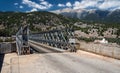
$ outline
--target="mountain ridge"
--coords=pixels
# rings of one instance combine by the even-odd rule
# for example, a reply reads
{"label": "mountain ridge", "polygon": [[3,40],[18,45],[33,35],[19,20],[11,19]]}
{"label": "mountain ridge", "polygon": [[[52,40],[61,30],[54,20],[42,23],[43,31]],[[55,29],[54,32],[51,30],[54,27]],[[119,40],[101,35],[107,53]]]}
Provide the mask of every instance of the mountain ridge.
{"label": "mountain ridge", "polygon": [[[75,18],[79,18],[79,19],[91,22],[105,23],[108,24],[119,24],[120,22],[120,9],[114,10],[115,11],[101,10],[92,9],[90,10],[82,9],[78,9],[74,10],[70,8],[66,8],[68,9],[65,9],[53,11],[52,12],[57,14],[61,14],[68,17]],[[66,11],[67,10],[69,11]]]}

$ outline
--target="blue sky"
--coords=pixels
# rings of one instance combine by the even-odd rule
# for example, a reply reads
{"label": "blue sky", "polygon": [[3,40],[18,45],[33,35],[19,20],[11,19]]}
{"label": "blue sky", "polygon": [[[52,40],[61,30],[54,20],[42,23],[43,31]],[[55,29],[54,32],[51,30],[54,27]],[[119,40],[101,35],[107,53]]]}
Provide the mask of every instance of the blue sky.
{"label": "blue sky", "polygon": [[94,9],[109,10],[113,10],[120,9],[120,0],[0,0],[0,11],[20,11],[24,12],[37,11],[43,10],[50,11],[62,9],[66,8],[77,9]]}

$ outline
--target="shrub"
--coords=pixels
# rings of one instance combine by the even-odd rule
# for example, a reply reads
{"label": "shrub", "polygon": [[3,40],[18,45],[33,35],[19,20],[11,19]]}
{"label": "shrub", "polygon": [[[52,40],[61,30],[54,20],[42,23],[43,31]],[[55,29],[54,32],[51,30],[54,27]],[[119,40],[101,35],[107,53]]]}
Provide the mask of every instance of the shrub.
{"label": "shrub", "polygon": [[93,41],[97,38],[89,38],[81,37],[79,38],[78,39],[78,40],[82,40],[86,42],[95,42]]}
{"label": "shrub", "polygon": [[1,40],[0,38],[0,42],[3,42],[2,38]]}

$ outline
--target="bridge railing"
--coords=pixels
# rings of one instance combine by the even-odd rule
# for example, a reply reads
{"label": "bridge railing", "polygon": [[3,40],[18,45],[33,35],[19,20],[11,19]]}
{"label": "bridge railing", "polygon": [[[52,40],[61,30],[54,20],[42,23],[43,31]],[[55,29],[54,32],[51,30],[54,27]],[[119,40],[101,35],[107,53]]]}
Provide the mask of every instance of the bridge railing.
{"label": "bridge railing", "polygon": [[25,27],[21,27],[19,31],[17,32],[16,37],[16,41],[17,51],[18,55],[21,55],[30,54],[30,50],[28,40],[29,34],[29,30],[27,26],[23,26]]}
{"label": "bridge railing", "polygon": [[71,29],[63,29],[61,30],[57,30],[45,31],[38,33],[31,34],[29,37],[29,39],[35,41],[45,44],[50,44],[48,45],[52,46],[60,48],[63,47],[74,51],[76,49],[73,47],[74,46],[69,43],[69,38],[73,37],[74,35],[73,30]]}
{"label": "bridge railing", "polygon": [[16,38],[16,42],[17,52],[19,56],[21,53],[21,49],[23,45],[22,32],[22,26],[18,32],[17,31]]}

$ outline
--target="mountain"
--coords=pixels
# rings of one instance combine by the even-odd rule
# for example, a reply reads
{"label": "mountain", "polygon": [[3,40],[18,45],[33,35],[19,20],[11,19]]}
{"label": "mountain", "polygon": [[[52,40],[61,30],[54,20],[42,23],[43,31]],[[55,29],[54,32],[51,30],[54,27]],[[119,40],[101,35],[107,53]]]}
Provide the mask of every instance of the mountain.
{"label": "mountain", "polygon": [[82,9],[78,9],[74,10],[70,8],[66,8],[64,9],[52,11],[50,11],[57,14],[61,14],[68,17],[77,18],[81,18],[87,15],[85,14],[88,14],[88,10]]}
{"label": "mountain", "polygon": [[79,19],[91,22],[95,22],[109,24],[120,24],[120,10],[109,11],[105,10],[96,10],[90,9],[92,10],[80,9],[76,9],[76,10],[69,8],[64,9],[60,10],[52,11],[54,13],[61,14],[68,17],[75,18],[79,18]]}
{"label": "mountain", "polygon": [[[27,13],[19,12],[0,12],[0,36],[8,36],[15,35],[19,28],[24,25],[29,25],[29,27],[32,33],[36,32],[47,31],[55,29],[71,28],[71,27],[75,29],[76,30],[80,30],[85,33],[88,34],[90,33],[88,32],[94,32],[96,31],[90,29],[92,29],[99,30],[97,32],[99,36],[103,35],[103,33],[110,29],[113,32],[112,30],[116,31],[114,33],[118,38],[120,34],[118,29],[120,29],[120,24],[119,26],[117,25],[107,25],[96,23],[91,23],[84,21],[79,20],[81,19],[75,19],[63,16],[63,15],[51,13],[52,12],[40,11],[38,12],[31,12]],[[115,13],[120,12],[118,11],[114,13],[113,13],[112,12],[108,14],[107,12],[103,12],[103,13],[99,11],[97,12],[95,9],[94,11],[92,10],[88,12],[87,10],[84,10],[80,9],[82,10],[77,10],[77,13],[81,14],[83,16],[82,19],[86,17],[86,14],[90,14],[88,15],[92,14],[92,17],[94,14],[94,20],[98,20],[95,18],[99,18],[99,15],[101,16],[101,18],[108,17],[108,15],[112,15],[114,16],[114,14],[116,15]],[[66,9],[66,11],[71,11],[71,13],[75,11],[69,10],[71,9]],[[84,12],[86,12],[85,14],[84,16]],[[98,16],[97,14],[99,14]],[[118,18],[120,16],[117,17]],[[112,17],[114,18],[116,18],[114,17]]]}
{"label": "mountain", "polygon": [[80,21],[72,18],[65,17],[62,15],[52,13],[44,11],[39,11],[41,12],[32,12],[28,13],[16,12],[0,12],[0,36],[10,36],[16,33],[21,26],[24,25],[29,25],[30,30],[32,30],[34,32],[44,31],[48,30],[57,29],[68,27],[71,27],[75,22]]}

